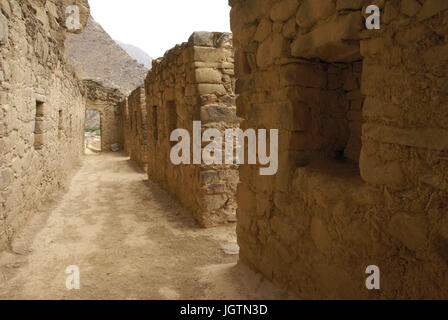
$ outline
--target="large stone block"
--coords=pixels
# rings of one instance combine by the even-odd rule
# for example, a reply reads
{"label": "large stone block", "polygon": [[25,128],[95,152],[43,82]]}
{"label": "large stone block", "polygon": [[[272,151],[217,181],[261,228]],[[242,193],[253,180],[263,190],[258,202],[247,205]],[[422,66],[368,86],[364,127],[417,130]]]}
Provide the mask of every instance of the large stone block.
{"label": "large stone block", "polygon": [[207,84],[201,83],[203,84],[198,84],[196,89],[198,94],[200,95],[213,94],[221,95],[225,95],[227,92],[225,88],[222,84]]}
{"label": "large stone block", "polygon": [[423,6],[420,12],[417,17],[421,21],[432,17],[443,11],[448,9],[448,1],[444,0],[428,0],[423,3]]}
{"label": "large stone block", "polygon": [[276,22],[286,21],[287,20],[293,15],[296,13],[296,9],[298,5],[298,1],[296,0],[283,0],[273,5],[270,14],[271,19]]}
{"label": "large stone block", "polygon": [[223,122],[228,125],[235,125],[239,123],[238,119],[236,115],[236,108],[232,107],[217,105],[209,105],[201,107],[201,120],[205,123],[219,122]]}
{"label": "large stone block", "polygon": [[191,48],[192,52],[192,56],[194,61],[215,62],[223,62],[227,61],[228,58],[232,56],[232,50],[230,49],[220,49],[209,47],[202,47],[196,46]]}
{"label": "large stone block", "polygon": [[427,225],[424,216],[412,216],[408,214],[404,213],[396,213],[392,218],[388,226],[388,230],[391,235],[398,240],[405,246],[409,249],[415,251],[424,246],[426,241]]}
{"label": "large stone block", "polygon": [[365,124],[363,127],[363,136],[371,138],[377,141],[388,143],[392,143],[412,147],[416,147],[435,150],[448,150],[448,131],[441,129],[432,129],[428,128],[422,129],[408,129],[370,124]]}
{"label": "large stone block", "polygon": [[9,18],[11,15],[11,8],[9,4],[8,0],[0,0],[0,7],[4,14]]}
{"label": "large stone block", "polygon": [[368,156],[363,148],[361,152],[360,161],[360,173],[363,180],[370,183],[378,185],[391,185],[402,186],[405,181],[405,177],[402,170],[401,165],[398,161],[394,161],[384,162],[374,156]]}
{"label": "large stone block", "polygon": [[258,25],[256,32],[254,36],[254,40],[260,42],[262,42],[271,34],[272,30],[272,22],[268,19],[262,19]]}
{"label": "large stone block", "polygon": [[420,10],[422,6],[421,5],[417,0],[402,0],[401,3],[401,12],[407,15],[408,16],[415,16]]}
{"label": "large stone block", "polygon": [[210,68],[199,68],[201,69],[196,69],[194,73],[194,79],[195,83],[205,83],[220,84],[222,81],[222,76],[220,72],[218,70]]}
{"label": "large stone block", "polygon": [[307,28],[311,26],[319,20],[324,19],[328,17],[335,12],[335,9],[333,1],[322,1],[308,0],[304,0],[301,5],[297,13],[296,17],[296,21],[299,26],[303,28]]}
{"label": "large stone block", "polygon": [[346,40],[359,40],[360,32],[363,28],[362,17],[359,13],[355,12],[350,14],[342,16],[334,16],[331,20],[324,24],[318,26],[309,33],[300,36],[292,43],[291,50],[292,55],[296,57],[313,58],[318,58],[326,61],[343,62],[350,62],[360,59],[360,54],[359,43],[349,42]]}
{"label": "large stone block", "polygon": [[215,211],[221,209],[226,203],[229,197],[225,194],[218,194],[216,195],[203,195],[201,199],[201,206],[204,210],[209,211]]}

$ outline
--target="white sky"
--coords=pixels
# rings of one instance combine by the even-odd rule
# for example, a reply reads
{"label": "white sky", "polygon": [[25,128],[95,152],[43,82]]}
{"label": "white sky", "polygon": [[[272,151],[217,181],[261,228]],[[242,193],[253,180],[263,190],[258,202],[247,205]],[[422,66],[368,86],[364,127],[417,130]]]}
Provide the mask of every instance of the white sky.
{"label": "white sky", "polygon": [[141,48],[154,58],[162,57],[165,52],[179,43],[186,42],[191,34],[195,31],[213,31],[230,32],[230,24],[228,0],[89,0],[92,15],[96,21],[100,23],[105,30],[112,38]]}

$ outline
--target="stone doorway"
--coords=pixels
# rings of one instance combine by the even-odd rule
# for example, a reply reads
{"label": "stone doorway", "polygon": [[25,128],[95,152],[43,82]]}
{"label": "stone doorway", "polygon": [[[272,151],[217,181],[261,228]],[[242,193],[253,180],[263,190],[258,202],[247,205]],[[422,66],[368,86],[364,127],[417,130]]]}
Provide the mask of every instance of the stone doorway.
{"label": "stone doorway", "polygon": [[85,125],[84,141],[85,145],[85,154],[91,154],[100,153],[102,150],[102,134],[101,117],[101,113],[97,110],[86,110]]}

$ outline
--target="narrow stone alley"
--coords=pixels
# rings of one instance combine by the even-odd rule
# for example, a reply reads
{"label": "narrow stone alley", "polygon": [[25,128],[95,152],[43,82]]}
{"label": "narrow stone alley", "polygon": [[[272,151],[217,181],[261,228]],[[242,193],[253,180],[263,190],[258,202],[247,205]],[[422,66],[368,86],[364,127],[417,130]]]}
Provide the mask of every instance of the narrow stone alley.
{"label": "narrow stone alley", "polygon": [[[234,224],[210,229],[201,229],[189,214],[169,195],[147,180],[146,175],[126,157],[120,154],[101,154],[84,157],[70,184],[68,191],[57,200],[45,213],[37,214],[23,234],[13,245],[14,249],[0,253],[0,299],[283,299],[289,296],[246,267],[237,263],[238,259]],[[66,267],[76,265],[80,270],[80,290],[67,290],[66,285]]]}

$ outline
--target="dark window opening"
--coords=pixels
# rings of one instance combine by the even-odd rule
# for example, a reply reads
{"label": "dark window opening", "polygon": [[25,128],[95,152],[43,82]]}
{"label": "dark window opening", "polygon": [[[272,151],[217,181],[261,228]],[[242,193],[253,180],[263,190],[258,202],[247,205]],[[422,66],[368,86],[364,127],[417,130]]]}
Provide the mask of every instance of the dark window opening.
{"label": "dark window opening", "polygon": [[61,110],[59,110],[58,128],[58,138],[60,139],[62,138],[63,130],[63,111]]}
{"label": "dark window opening", "polygon": [[43,138],[44,110],[44,103],[36,100],[35,126],[34,133],[34,147],[37,151],[38,150],[42,149],[43,145]]}

